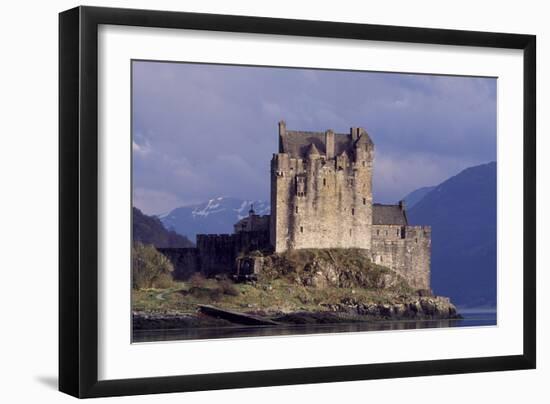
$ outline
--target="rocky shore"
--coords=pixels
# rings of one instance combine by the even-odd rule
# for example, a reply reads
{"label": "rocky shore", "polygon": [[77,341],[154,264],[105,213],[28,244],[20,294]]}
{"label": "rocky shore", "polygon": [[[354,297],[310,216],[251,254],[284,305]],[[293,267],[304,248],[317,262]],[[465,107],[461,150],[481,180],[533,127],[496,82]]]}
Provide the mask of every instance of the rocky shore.
{"label": "rocky shore", "polygon": [[[448,298],[436,296],[420,296],[393,304],[371,303],[359,303],[352,299],[336,304],[322,304],[319,311],[298,311],[287,313],[274,311],[270,312],[260,311],[248,311],[243,313],[252,315],[274,321],[281,325],[304,325],[327,324],[338,324],[388,320],[424,320],[461,319],[455,307]],[[210,316],[199,312],[182,314],[175,312],[156,313],[140,312],[133,312],[133,330],[175,329],[217,327],[227,327],[241,325],[223,318]]]}

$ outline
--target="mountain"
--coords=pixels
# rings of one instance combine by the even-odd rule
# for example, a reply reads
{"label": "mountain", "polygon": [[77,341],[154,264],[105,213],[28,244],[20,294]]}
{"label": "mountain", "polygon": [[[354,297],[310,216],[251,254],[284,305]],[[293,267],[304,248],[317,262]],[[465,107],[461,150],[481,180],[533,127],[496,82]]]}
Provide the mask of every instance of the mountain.
{"label": "mountain", "polygon": [[415,205],[427,194],[435,188],[435,186],[426,186],[428,187],[423,187],[416,190],[412,192],[407,195],[402,199],[405,203],[405,206],[409,209],[410,209]]}
{"label": "mountain", "polygon": [[181,234],[185,234],[190,240],[195,240],[196,234],[222,234],[233,233],[233,225],[239,220],[247,216],[252,204],[256,214],[263,215],[270,213],[270,203],[262,200],[245,200],[227,197],[217,197],[205,202],[188,206],[177,208],[166,214],[158,216],[166,228],[173,230]]}
{"label": "mountain", "polygon": [[138,208],[132,207],[132,216],[133,240],[163,248],[190,247],[194,247],[194,245],[188,238],[173,231],[167,231],[159,219],[155,217],[144,215]]}
{"label": "mountain", "polygon": [[407,212],[410,224],[426,224],[432,226],[432,288],[436,294],[449,296],[455,304],[469,307],[496,306],[496,189],[496,163],[492,162],[466,169],[432,189]]}

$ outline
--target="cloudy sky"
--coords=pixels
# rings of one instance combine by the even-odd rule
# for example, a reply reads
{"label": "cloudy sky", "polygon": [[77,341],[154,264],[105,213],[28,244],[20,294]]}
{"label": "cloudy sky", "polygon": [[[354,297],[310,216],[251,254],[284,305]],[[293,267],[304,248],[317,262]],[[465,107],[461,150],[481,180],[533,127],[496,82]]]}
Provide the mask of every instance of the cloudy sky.
{"label": "cloudy sky", "polygon": [[229,196],[246,199],[269,199],[269,162],[272,154],[278,150],[277,121],[285,119],[288,129],[322,131],[330,128],[346,134],[351,126],[360,126],[369,131],[375,145],[374,200],[378,202],[395,202],[410,192],[422,186],[436,185],[467,167],[496,160],[496,79],[482,78],[278,68],[133,61],[133,204],[149,214],[164,213],[176,207],[204,201],[215,196]]}

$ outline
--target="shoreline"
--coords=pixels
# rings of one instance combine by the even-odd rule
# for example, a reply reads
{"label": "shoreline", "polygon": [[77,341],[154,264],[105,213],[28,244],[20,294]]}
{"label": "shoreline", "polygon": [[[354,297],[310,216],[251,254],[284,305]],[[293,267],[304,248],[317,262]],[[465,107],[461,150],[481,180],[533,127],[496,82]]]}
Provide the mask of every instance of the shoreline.
{"label": "shoreline", "polygon": [[[323,305],[321,310],[315,311],[298,310],[289,312],[281,312],[275,311],[267,312],[259,310],[251,311],[241,311],[243,315],[253,316],[278,323],[269,327],[305,325],[339,325],[359,323],[372,323],[388,321],[459,320],[463,318],[447,298],[434,296],[430,297],[423,297],[407,303],[388,304],[376,303],[369,304],[352,302]],[[177,312],[133,311],[132,316],[133,330],[159,330],[182,329],[193,329],[215,327],[246,327],[239,320],[223,318],[202,313],[198,311],[182,313]]]}

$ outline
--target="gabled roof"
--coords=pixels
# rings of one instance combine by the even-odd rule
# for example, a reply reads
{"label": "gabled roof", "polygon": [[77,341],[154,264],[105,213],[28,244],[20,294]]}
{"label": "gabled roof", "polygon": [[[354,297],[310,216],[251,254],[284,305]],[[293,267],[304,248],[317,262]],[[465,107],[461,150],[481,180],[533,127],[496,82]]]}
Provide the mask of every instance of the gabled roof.
{"label": "gabled roof", "polygon": [[393,205],[373,204],[373,225],[400,225],[404,226],[408,225],[406,214],[404,209],[403,209],[398,205]]}
{"label": "gabled roof", "polygon": [[317,148],[314,143],[311,143],[309,147],[309,149],[307,155],[310,156],[320,156],[320,154]]}
{"label": "gabled roof", "polygon": [[[306,158],[310,150],[310,145],[314,145],[320,155],[326,155],[326,132],[298,131],[287,130],[285,121],[279,121],[279,153],[285,153],[289,154],[291,158]],[[335,133],[331,130],[327,131],[333,133],[334,145],[333,156],[337,156],[346,151],[353,154],[355,148],[364,145],[373,145],[371,138],[363,128],[350,128],[350,133]]]}
{"label": "gabled roof", "polygon": [[373,144],[372,140],[369,135],[365,132],[362,134],[361,134],[359,138],[356,142],[357,145],[372,144]]}
{"label": "gabled roof", "polygon": [[[280,153],[287,153],[293,158],[306,158],[309,150],[310,144],[314,145],[320,154],[326,155],[325,136],[324,132],[287,131],[286,131],[286,133],[280,135]],[[349,134],[334,134],[334,154],[337,155],[351,148],[353,145]]]}

